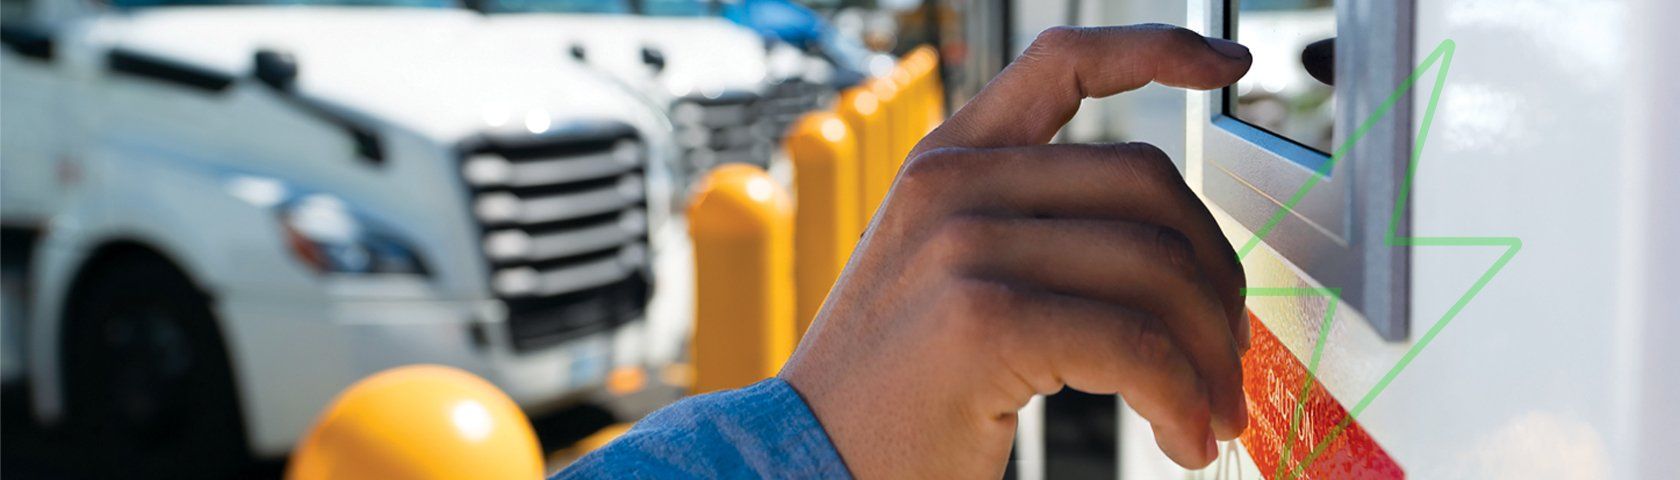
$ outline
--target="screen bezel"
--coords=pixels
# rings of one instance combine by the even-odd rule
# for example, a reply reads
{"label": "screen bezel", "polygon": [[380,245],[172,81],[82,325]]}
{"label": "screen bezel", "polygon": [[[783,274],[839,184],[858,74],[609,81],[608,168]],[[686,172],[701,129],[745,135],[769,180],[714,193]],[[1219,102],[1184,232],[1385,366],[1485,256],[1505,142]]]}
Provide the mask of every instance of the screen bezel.
{"label": "screen bezel", "polygon": [[[1220,112],[1234,120],[1282,139],[1318,155],[1285,155],[1289,159],[1296,162],[1310,171],[1323,170],[1329,163],[1330,153],[1306,144],[1281,133],[1272,131],[1236,115],[1238,97],[1237,86],[1233,84],[1220,90]],[[1236,14],[1222,16],[1222,38],[1239,42],[1243,40],[1237,35]],[[1240,0],[1225,0],[1227,4],[1227,11],[1233,12],[1237,11]],[[1329,176],[1324,172],[1320,172],[1322,176]],[[1335,143],[1340,138],[1333,138]]]}
{"label": "screen bezel", "polygon": [[[1359,312],[1384,339],[1400,340],[1406,337],[1407,249],[1383,244],[1410,153],[1412,119],[1409,93],[1356,143],[1342,150],[1339,160],[1229,115],[1233,92],[1223,90],[1192,93],[1190,114],[1201,123],[1190,141],[1201,149],[1200,189],[1209,200],[1248,229],[1257,232],[1309,181],[1317,184],[1268,232],[1264,243],[1322,286],[1340,289],[1343,304]],[[1340,149],[1347,135],[1402,84],[1412,65],[1412,1],[1382,2],[1337,2],[1336,95],[1335,131],[1332,145]],[[1238,0],[1212,0],[1199,20],[1207,35],[1230,38]],[[1397,224],[1397,235],[1408,235],[1410,222],[1403,218]]]}

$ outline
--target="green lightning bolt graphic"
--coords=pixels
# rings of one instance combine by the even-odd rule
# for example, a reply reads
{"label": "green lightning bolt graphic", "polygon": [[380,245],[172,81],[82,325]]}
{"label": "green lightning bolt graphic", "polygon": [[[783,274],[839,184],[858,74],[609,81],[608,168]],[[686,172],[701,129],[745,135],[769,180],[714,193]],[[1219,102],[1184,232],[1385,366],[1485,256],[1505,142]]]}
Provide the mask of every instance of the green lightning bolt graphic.
{"label": "green lightning bolt graphic", "polygon": [[[1439,63],[1433,86],[1411,154],[1384,240],[1385,245],[1392,247],[1501,247],[1505,251],[1412,346],[1309,453],[1304,460],[1290,469],[1287,478],[1295,478],[1303,474],[1312,463],[1391,383],[1504,267],[1522,247],[1521,239],[1512,237],[1400,237],[1396,234],[1412,188],[1414,176],[1433,122],[1440,96],[1451,65],[1456,44],[1450,39],[1443,41],[1386,100],[1345,139],[1321,173],[1327,172],[1383,117],[1398,103],[1424,73]],[[1281,478],[1305,406],[1333,320],[1340,290],[1331,288],[1249,288],[1244,290],[1249,296],[1329,297],[1329,304],[1310,361],[1297,406],[1291,417],[1290,429],[1279,455],[1278,470],[1269,477],[1276,479]],[[1311,176],[1238,251],[1239,261],[1246,258],[1320,180],[1321,176]]]}

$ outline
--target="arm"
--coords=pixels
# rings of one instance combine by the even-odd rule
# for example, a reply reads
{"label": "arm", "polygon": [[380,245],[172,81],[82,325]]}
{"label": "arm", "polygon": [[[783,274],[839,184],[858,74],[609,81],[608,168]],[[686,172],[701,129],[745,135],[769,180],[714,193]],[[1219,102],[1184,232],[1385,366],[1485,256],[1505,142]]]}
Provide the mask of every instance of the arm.
{"label": "arm", "polygon": [[689,398],[653,413],[610,444],[587,455],[554,477],[558,479],[680,478],[850,478],[847,469],[825,433],[798,394],[784,381],[772,378],[741,389],[713,393]]}

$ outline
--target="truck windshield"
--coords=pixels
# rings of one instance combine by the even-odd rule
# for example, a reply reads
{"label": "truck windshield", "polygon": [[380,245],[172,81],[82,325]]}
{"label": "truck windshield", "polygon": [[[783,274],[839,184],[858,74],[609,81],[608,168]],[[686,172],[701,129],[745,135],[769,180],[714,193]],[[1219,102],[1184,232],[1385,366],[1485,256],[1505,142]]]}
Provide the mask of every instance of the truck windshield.
{"label": "truck windshield", "polygon": [[641,6],[643,14],[657,16],[706,16],[713,14],[710,2],[705,0],[643,0]]}
{"label": "truck windshield", "polygon": [[404,7],[447,8],[456,6],[455,0],[110,0],[111,5],[120,8],[133,8],[183,6],[248,6],[271,5],[309,5],[332,6],[381,6]]}

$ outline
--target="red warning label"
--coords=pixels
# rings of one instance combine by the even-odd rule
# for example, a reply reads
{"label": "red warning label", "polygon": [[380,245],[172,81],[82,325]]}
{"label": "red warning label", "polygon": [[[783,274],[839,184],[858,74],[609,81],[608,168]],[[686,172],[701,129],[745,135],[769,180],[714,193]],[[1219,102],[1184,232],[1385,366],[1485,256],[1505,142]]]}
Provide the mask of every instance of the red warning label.
{"label": "red warning label", "polygon": [[1295,479],[1354,479],[1399,480],[1405,477],[1403,470],[1357,422],[1349,419],[1347,409],[1329,394],[1301,361],[1294,356],[1256,317],[1249,314],[1253,337],[1252,348],[1243,356],[1244,382],[1251,422],[1240,440],[1264,476],[1272,480]]}

